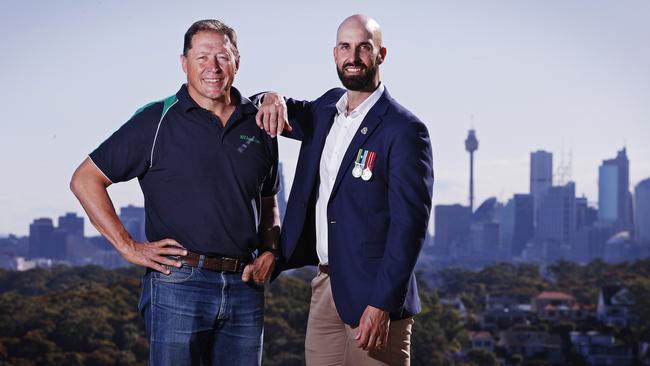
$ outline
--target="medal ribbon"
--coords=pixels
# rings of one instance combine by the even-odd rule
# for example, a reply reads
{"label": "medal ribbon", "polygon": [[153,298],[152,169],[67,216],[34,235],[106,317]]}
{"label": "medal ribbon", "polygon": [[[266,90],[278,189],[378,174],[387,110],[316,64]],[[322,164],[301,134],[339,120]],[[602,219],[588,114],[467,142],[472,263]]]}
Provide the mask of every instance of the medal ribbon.
{"label": "medal ribbon", "polygon": [[359,149],[355,162],[355,164],[360,164],[361,162],[362,155],[364,151],[363,149]]}
{"label": "medal ribbon", "polygon": [[374,152],[368,152],[368,157],[365,162],[364,169],[367,169],[372,172],[374,165],[376,157],[376,153]]}
{"label": "medal ribbon", "polygon": [[361,162],[360,161],[360,166],[363,167],[365,167],[366,162],[368,158],[368,152],[370,151],[364,150]]}

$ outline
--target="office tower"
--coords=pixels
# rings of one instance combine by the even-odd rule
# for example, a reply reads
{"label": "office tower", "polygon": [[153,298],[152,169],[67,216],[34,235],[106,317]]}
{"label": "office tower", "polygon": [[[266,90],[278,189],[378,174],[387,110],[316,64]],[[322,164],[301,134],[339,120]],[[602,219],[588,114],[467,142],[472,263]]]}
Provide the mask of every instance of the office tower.
{"label": "office tower", "polygon": [[58,218],[58,226],[57,230],[71,236],[84,237],[84,218],[78,216],[74,213],[66,213],[65,215]]}
{"label": "office tower", "polygon": [[434,247],[436,255],[445,256],[449,256],[454,245],[464,244],[469,240],[470,222],[470,212],[469,207],[456,204],[454,205],[439,205],[435,206],[435,230]]}
{"label": "office tower", "polygon": [[626,149],[624,148],[617,152],[616,158],[605,160],[599,168],[599,179],[598,183],[599,189],[599,204],[598,218],[601,222],[610,224],[614,226],[616,230],[627,230],[631,229],[632,219],[631,214],[629,184],[629,162],[626,155]]}
{"label": "office tower", "polygon": [[501,245],[507,258],[521,256],[523,250],[528,242],[532,240],[534,235],[534,204],[532,195],[526,194],[515,194],[507,203],[502,211],[500,236],[501,234]]}
{"label": "office tower", "polygon": [[589,227],[593,225],[597,219],[598,213],[597,209],[589,206],[587,199],[584,195],[583,197],[576,198],[576,229],[580,229],[583,227]]}
{"label": "office tower", "polygon": [[552,260],[568,255],[568,250],[575,236],[576,228],[575,184],[572,181],[563,186],[554,186],[549,188],[543,197],[537,215],[537,224],[535,232],[535,238],[538,243],[543,243],[547,249],[547,255]]}
{"label": "office tower", "polygon": [[552,153],[543,150],[539,150],[530,154],[530,194],[533,198],[535,223],[538,211],[542,200],[546,192],[552,185],[553,179],[553,175],[552,171],[553,167],[553,158]]}
{"label": "office tower", "polygon": [[128,206],[120,208],[120,214],[119,216],[122,223],[131,236],[134,240],[142,242],[146,241],[145,224],[145,212],[144,207],[140,207],[129,205]]}
{"label": "office tower", "polygon": [[66,249],[65,234],[59,231],[55,230],[52,220],[48,218],[38,218],[40,219],[35,219],[29,228],[30,233],[29,238],[29,258],[36,258],[65,259],[66,255]]}
{"label": "office tower", "polygon": [[495,197],[489,197],[471,214],[470,237],[471,246],[468,246],[469,252],[465,253],[461,253],[463,257],[473,260],[478,260],[479,262],[492,261],[500,258],[502,253],[500,249],[499,232],[499,223],[502,207]]}
{"label": "office tower", "polygon": [[286,210],[287,201],[286,197],[285,188],[286,187],[283,172],[283,164],[279,162],[278,167],[278,177],[280,184],[280,190],[277,195],[279,213],[281,221],[283,221]]}
{"label": "office tower", "polygon": [[635,217],[634,221],[636,228],[636,237],[640,243],[646,244],[650,245],[650,178],[647,178],[636,185],[635,190]]}
{"label": "office tower", "polygon": [[469,211],[473,213],[474,188],[474,153],[478,148],[478,141],[475,134],[475,129],[470,129],[468,135],[465,141],[465,146],[470,155],[470,170],[469,193]]}

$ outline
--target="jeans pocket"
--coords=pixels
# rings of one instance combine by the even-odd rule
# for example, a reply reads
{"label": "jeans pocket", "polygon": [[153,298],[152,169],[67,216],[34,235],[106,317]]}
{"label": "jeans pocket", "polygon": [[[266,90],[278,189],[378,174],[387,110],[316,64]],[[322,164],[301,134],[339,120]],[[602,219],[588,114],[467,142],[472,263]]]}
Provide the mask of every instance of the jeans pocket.
{"label": "jeans pocket", "polygon": [[187,281],[191,279],[195,272],[195,267],[184,266],[180,268],[169,266],[164,266],[171,271],[169,275],[159,272],[152,272],[152,276],[153,280],[158,282],[173,283],[181,283]]}

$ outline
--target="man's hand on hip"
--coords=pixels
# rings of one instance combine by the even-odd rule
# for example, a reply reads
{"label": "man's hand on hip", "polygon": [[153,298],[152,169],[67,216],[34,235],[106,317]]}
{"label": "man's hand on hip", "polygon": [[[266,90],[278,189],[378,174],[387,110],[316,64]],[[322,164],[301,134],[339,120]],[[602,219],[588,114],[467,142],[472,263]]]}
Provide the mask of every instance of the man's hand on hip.
{"label": "man's hand on hip", "polygon": [[272,138],[280,134],[285,130],[291,133],[292,129],[288,121],[287,107],[283,97],[279,94],[274,92],[269,92],[264,95],[263,101],[256,116],[256,122],[260,129],[264,129]]}
{"label": "man's hand on hip", "polygon": [[250,264],[246,265],[243,271],[242,276],[242,281],[247,282],[252,278],[255,282],[262,285],[265,284],[268,279],[273,271],[275,264],[275,259],[274,255],[270,252],[265,252],[260,255]]}
{"label": "man's hand on hip", "polygon": [[187,250],[181,246],[178,242],[172,239],[165,239],[155,242],[143,243],[135,241],[126,246],[120,252],[124,259],[133,264],[150,268],[159,272],[170,274],[170,270],[162,266],[165,265],[179,267],[183,266],[181,262],[177,260],[166,257],[169,256],[187,256]]}
{"label": "man's hand on hip", "polygon": [[388,339],[390,321],[390,317],[388,312],[378,308],[368,305],[361,317],[355,338],[358,342],[358,347],[367,350],[377,349],[386,346]]}

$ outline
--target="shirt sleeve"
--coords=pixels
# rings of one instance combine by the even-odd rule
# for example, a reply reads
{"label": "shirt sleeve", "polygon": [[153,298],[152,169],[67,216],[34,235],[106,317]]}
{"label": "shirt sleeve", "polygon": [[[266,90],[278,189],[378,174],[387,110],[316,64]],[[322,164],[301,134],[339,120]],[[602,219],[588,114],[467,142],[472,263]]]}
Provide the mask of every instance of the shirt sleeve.
{"label": "shirt sleeve", "polygon": [[272,158],[271,168],[267,177],[263,184],[261,192],[261,197],[271,197],[277,194],[281,190],[280,183],[280,176],[278,170],[279,165],[278,160],[278,145],[277,138],[271,138],[267,136],[268,145],[270,149],[270,153]]}
{"label": "shirt sleeve", "polygon": [[110,181],[114,183],[127,181],[142,175],[148,170],[150,163],[150,155],[160,118],[161,108],[160,103],[156,103],[136,114],[88,155],[97,167]]}

